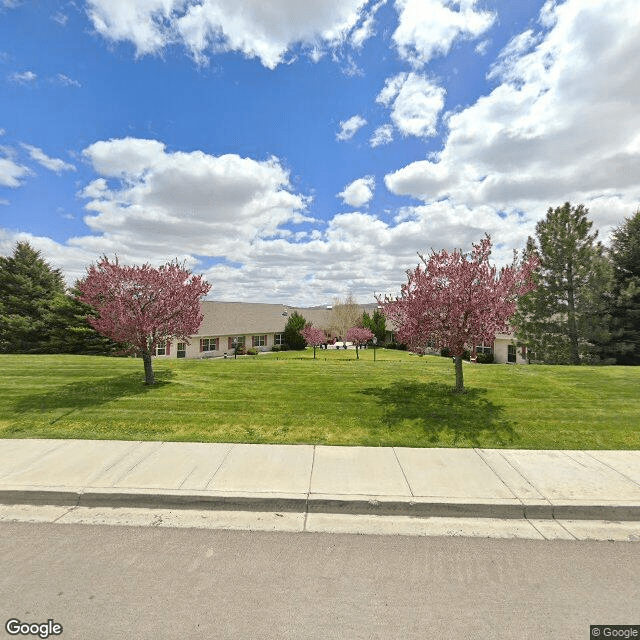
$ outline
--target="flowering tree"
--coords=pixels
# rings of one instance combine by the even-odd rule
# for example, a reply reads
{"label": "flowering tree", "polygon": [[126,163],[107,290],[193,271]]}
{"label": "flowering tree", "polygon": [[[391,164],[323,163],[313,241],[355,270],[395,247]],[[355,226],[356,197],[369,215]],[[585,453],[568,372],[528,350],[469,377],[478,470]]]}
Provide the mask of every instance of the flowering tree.
{"label": "flowering tree", "polygon": [[515,254],[512,265],[498,270],[489,264],[491,249],[491,239],[487,235],[468,255],[459,251],[434,253],[427,259],[418,254],[423,264],[407,272],[408,282],[402,286],[401,296],[393,300],[388,297],[379,301],[383,306],[384,312],[397,328],[397,337],[414,351],[423,352],[429,343],[436,348],[448,348],[454,357],[456,377],[455,393],[464,392],[462,365],[462,353],[467,347],[475,354],[476,344],[494,342],[496,333],[509,331],[508,320],[515,314],[517,297],[535,289],[535,284],[532,275],[538,264],[537,258],[533,255],[518,266]]}
{"label": "flowering tree", "polygon": [[356,356],[359,360],[359,355],[358,350],[360,345],[365,344],[372,339],[373,339],[374,335],[372,331],[366,328],[358,327],[357,326],[349,329],[347,332],[345,337],[346,341],[354,343],[356,347]]}
{"label": "flowering tree", "polygon": [[97,264],[88,268],[86,277],[77,283],[78,300],[95,307],[99,317],[87,317],[88,322],[100,333],[117,342],[127,344],[143,359],[146,385],[156,384],[151,359],[158,345],[175,338],[188,343],[188,337],[198,331],[203,318],[200,307],[200,299],[210,291],[210,285],[199,276],[195,276],[175,262],[169,263],[156,269],[149,265],[127,267],[103,257]]}
{"label": "flowering tree", "polygon": [[314,360],[316,356],[316,347],[322,344],[326,341],[326,337],[324,331],[314,327],[310,324],[307,324],[301,331],[300,329],[300,334],[304,339],[307,344],[313,346],[314,350]]}

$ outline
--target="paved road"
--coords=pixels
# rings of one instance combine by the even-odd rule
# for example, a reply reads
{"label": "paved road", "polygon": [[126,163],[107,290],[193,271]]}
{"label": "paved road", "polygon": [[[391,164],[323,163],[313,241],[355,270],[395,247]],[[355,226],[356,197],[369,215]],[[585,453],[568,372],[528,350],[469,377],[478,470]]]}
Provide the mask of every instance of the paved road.
{"label": "paved road", "polygon": [[552,638],[583,640],[589,637],[589,623],[640,624],[640,555],[637,544],[620,542],[551,541],[407,537],[187,529],[18,523],[0,523],[0,613],[3,627],[8,618],[40,623],[50,618],[63,626],[62,639],[287,638],[349,639]]}

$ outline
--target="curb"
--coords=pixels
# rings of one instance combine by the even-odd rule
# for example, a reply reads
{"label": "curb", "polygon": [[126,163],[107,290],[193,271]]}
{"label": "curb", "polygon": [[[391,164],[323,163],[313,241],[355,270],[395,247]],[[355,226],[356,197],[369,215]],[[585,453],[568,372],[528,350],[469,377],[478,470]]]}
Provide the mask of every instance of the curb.
{"label": "curb", "polygon": [[339,514],[352,515],[400,516],[420,518],[443,517],[461,518],[524,519],[542,519],[628,521],[640,522],[640,503],[591,503],[582,501],[553,503],[542,501],[527,503],[519,500],[493,499],[480,500],[384,497],[289,494],[191,492],[165,490],[153,492],[146,490],[96,489],[39,487],[35,488],[7,487],[0,490],[0,505],[23,504],[45,506],[203,510],[221,510]]}

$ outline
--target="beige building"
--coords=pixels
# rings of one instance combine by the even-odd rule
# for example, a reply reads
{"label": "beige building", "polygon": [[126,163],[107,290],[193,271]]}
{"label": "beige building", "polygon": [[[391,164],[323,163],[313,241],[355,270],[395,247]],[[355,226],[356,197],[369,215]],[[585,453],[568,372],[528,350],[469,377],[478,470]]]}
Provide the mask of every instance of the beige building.
{"label": "beige building", "polygon": [[[202,305],[203,321],[197,334],[191,337],[188,344],[178,341],[173,341],[168,344],[159,345],[156,351],[156,356],[183,358],[197,358],[220,357],[234,353],[233,341],[237,341],[239,347],[247,349],[254,348],[260,351],[269,351],[284,344],[284,330],[290,316],[296,311],[314,326],[325,330],[330,338],[329,323],[330,307],[320,307],[302,308],[279,304],[204,301]],[[370,305],[362,305],[362,311],[372,312],[378,306],[374,303]]]}
{"label": "beige building", "polygon": [[[237,341],[239,347],[247,349],[254,348],[260,351],[269,351],[284,344],[284,330],[290,316],[296,311],[316,327],[325,330],[328,337],[336,337],[329,329],[331,307],[318,307],[302,308],[279,304],[205,301],[201,303],[204,318],[198,333],[190,338],[189,343],[175,341],[157,346],[155,355],[164,358],[200,358],[221,357],[234,354],[233,341]],[[516,347],[513,336],[506,334],[498,334],[493,345],[479,347],[478,352],[493,350],[495,362],[502,363],[512,362],[520,364],[526,363],[526,353],[522,347]],[[377,307],[376,303],[361,306],[362,310],[372,314]]]}

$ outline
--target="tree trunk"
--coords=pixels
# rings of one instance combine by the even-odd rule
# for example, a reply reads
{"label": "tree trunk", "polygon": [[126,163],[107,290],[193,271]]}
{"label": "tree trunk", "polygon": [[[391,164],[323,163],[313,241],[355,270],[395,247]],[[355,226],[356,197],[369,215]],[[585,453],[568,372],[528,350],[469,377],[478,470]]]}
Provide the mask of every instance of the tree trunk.
{"label": "tree trunk", "polygon": [[359,348],[357,342],[356,344],[356,356],[358,360],[359,358]]}
{"label": "tree trunk", "polygon": [[155,378],[154,373],[152,367],[152,363],[151,354],[148,352],[143,352],[142,357],[144,366],[145,376],[145,385],[155,385]]}
{"label": "tree trunk", "polygon": [[464,393],[463,375],[462,360],[462,356],[457,355],[454,358],[455,365],[456,383],[454,391],[456,393]]}

